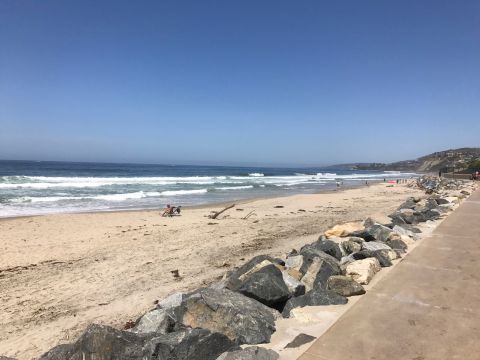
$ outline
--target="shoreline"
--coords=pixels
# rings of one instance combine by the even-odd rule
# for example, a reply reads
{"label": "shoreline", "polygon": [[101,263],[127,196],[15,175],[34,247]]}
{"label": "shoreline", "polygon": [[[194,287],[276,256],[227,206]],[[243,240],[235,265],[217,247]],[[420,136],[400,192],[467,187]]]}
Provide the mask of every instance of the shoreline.
{"label": "shoreline", "polygon": [[[336,224],[371,217],[378,218],[394,209],[407,197],[421,193],[402,184],[392,186],[381,182],[367,187],[358,187],[314,194],[302,194],[237,202],[236,208],[228,211],[219,219],[211,220],[206,217],[210,208],[219,204],[198,208],[189,208],[179,217],[163,218],[151,210],[123,212],[105,212],[74,214],[62,214],[8,219],[0,222],[0,231],[5,241],[0,256],[0,284],[4,290],[0,295],[0,319],[5,331],[0,336],[0,354],[14,357],[20,360],[34,358],[55,345],[72,341],[84,330],[87,324],[94,322],[121,328],[153,306],[154,301],[178,291],[188,291],[218,280],[223,274],[253,256],[266,253],[278,256],[316,240],[319,233]],[[180,280],[172,276],[172,270],[179,270]],[[241,219],[252,210],[255,214],[246,220]]]}
{"label": "shoreline", "polygon": [[[352,189],[361,188],[371,186],[378,184],[385,183],[381,180],[371,180],[371,184],[354,185],[342,186],[339,188],[316,191],[309,193],[291,193],[283,195],[259,196],[244,198],[236,200],[222,201],[218,202],[204,203],[196,205],[190,205],[182,206],[183,209],[204,209],[222,206],[226,206],[233,203],[239,204],[243,204],[259,200],[265,200],[269,199],[282,198],[299,195],[309,195],[329,193],[335,193]],[[146,207],[144,208],[127,208],[123,209],[119,208],[114,209],[77,211],[67,212],[56,212],[40,214],[5,216],[0,216],[0,222],[7,220],[22,218],[29,218],[49,216],[62,215],[89,214],[118,213],[131,213],[161,211],[165,208],[155,207]]]}

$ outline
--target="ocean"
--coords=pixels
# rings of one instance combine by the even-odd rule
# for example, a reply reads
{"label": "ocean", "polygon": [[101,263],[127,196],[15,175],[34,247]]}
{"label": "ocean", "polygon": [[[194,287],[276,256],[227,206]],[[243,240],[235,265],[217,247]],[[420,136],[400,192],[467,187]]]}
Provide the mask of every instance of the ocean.
{"label": "ocean", "polygon": [[137,209],[162,208],[167,204],[187,206],[214,203],[269,196],[282,196],[301,193],[311,193],[335,189],[338,182],[345,186],[365,185],[366,180],[370,182],[415,177],[414,173],[364,171],[326,168],[280,168],[258,167],[204,166],[93,163],[17,161],[0,161],[0,217],[5,217],[59,213]]}

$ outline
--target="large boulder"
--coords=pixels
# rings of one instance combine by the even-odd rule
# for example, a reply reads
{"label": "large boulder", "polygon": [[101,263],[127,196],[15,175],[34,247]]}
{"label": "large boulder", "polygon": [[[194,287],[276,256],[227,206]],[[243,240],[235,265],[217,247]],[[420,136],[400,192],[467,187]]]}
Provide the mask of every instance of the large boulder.
{"label": "large boulder", "polygon": [[368,258],[376,258],[378,261],[381,267],[389,267],[393,265],[392,260],[397,258],[398,254],[394,250],[390,249],[391,250],[377,250],[373,251],[367,250],[362,250],[356,253],[354,253],[350,256],[355,260],[362,260]]}
{"label": "large boulder", "polygon": [[404,240],[400,239],[394,239],[390,240],[387,240],[386,244],[392,249],[396,251],[396,252],[403,253],[408,249],[408,245],[407,244]]}
{"label": "large boulder", "polygon": [[418,235],[404,226],[395,225],[393,228],[393,231],[401,235],[402,236],[407,236],[415,240],[419,239],[418,238]]}
{"label": "large boulder", "polygon": [[283,269],[283,264],[279,264],[279,261],[276,259],[267,255],[260,255],[253,258],[243,265],[236,270],[230,273],[227,278],[227,282],[226,287],[230,289],[238,288],[241,285],[242,281],[250,275],[258,271],[264,267],[271,265],[277,266],[281,269]]}
{"label": "large boulder", "polygon": [[305,294],[305,285],[299,281],[296,277],[292,276],[287,270],[282,272],[282,274],[283,280],[292,296],[299,296]]}
{"label": "large boulder", "polygon": [[367,259],[359,260],[355,261],[347,265],[346,270],[346,275],[350,276],[356,281],[361,284],[368,284],[372,279],[377,272],[381,269],[379,261],[375,258],[365,258]]}
{"label": "large boulder", "polygon": [[393,230],[387,227],[380,224],[375,224],[370,227],[366,229],[364,235],[363,235],[365,240],[368,241],[378,241],[385,242],[391,235],[393,231]]}
{"label": "large boulder", "polygon": [[230,290],[237,291],[266,305],[272,307],[280,304],[282,308],[284,304],[292,295],[292,293],[285,283],[282,273],[274,264],[270,264],[261,268],[242,279],[237,286],[233,286]]}
{"label": "large boulder", "polygon": [[271,335],[275,330],[275,319],[279,316],[278,312],[264,305],[257,301],[236,292],[225,289],[202,288],[191,293],[182,303],[177,312],[178,315],[176,327],[186,326],[194,328],[199,327],[224,334],[234,341],[239,344],[256,344],[269,342]]}
{"label": "large boulder", "polygon": [[327,284],[327,289],[333,291],[342,296],[348,297],[350,296],[361,295],[365,293],[364,287],[348,276],[343,276],[339,275],[337,276],[332,276],[328,279]]}
{"label": "large boulder", "polygon": [[222,334],[203,329],[198,328],[196,329],[186,329],[176,332],[156,337],[148,341],[144,348],[143,358],[137,359],[154,360],[213,360],[217,359],[219,355],[231,349],[235,350],[239,349],[238,345],[226,336]]}
{"label": "large boulder", "polygon": [[326,288],[326,282],[330,276],[341,274],[342,271],[339,263],[337,259],[327,254],[311,245],[307,245],[302,248],[300,252],[304,259],[300,270],[304,275],[301,280],[303,284],[305,284],[307,292],[315,287]]}
{"label": "large boulder", "polygon": [[282,313],[283,317],[289,317],[292,309],[299,307],[311,306],[326,305],[333,305],[344,304],[348,302],[347,298],[336,293],[336,292],[326,289],[316,288],[311,290],[304,295],[298,297],[292,298],[287,302]]}
{"label": "large boulder", "polygon": [[224,353],[217,358],[217,360],[275,360],[279,359],[279,355],[275,351],[255,346],[249,347],[239,350],[234,350]]}
{"label": "large boulder", "polygon": [[441,197],[435,199],[435,200],[438,205],[449,205],[450,203],[450,201],[449,200],[445,198],[439,198]]}
{"label": "large boulder", "polygon": [[[62,344],[54,347],[40,357],[40,360],[65,360],[70,359],[70,353],[74,348],[74,344]],[[8,359],[4,359],[0,357],[0,360],[6,360]]]}
{"label": "large boulder", "polygon": [[362,249],[365,250],[371,251],[382,250],[391,250],[391,248],[383,242],[372,241],[370,242],[364,242],[362,245]]}
{"label": "large boulder", "polygon": [[[350,239],[342,243],[342,246],[346,254],[349,254],[360,251],[362,248],[362,244],[361,242],[354,241]],[[364,241],[364,239],[362,239],[362,243]]]}
{"label": "large boulder", "polygon": [[165,334],[172,331],[175,324],[174,319],[168,314],[166,310],[158,308],[148,312],[141,317],[137,320],[135,326],[130,330],[133,332],[139,334],[155,333],[160,334]]}
{"label": "large boulder", "polygon": [[338,260],[340,260],[344,254],[340,245],[341,241],[336,242],[332,240],[324,239],[323,236],[320,239],[310,245],[310,246],[315,248],[333,257],[334,257]]}
{"label": "large boulder", "polygon": [[353,232],[363,230],[364,226],[361,222],[352,222],[348,223],[336,225],[324,233],[327,239],[335,237],[344,237],[348,236]]}
{"label": "large boulder", "polygon": [[42,360],[55,360],[59,359],[68,360],[86,360],[109,359],[136,360],[143,358],[143,346],[147,338],[130,332],[118,330],[107,326],[93,324],[88,326],[86,330],[74,344],[70,345],[61,345],[52,349],[40,358]]}

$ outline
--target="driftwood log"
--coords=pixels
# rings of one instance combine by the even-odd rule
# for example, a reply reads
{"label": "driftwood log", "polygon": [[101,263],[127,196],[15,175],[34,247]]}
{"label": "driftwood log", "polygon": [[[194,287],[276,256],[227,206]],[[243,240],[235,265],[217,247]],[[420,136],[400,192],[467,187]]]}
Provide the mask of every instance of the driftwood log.
{"label": "driftwood log", "polygon": [[244,220],[248,219],[250,216],[254,214],[255,210],[253,210],[249,212],[246,216],[242,218]]}
{"label": "driftwood log", "polygon": [[216,212],[215,213],[208,216],[211,219],[215,219],[221,214],[227,210],[232,208],[236,205],[235,204],[231,204],[233,205],[228,206],[220,211]]}

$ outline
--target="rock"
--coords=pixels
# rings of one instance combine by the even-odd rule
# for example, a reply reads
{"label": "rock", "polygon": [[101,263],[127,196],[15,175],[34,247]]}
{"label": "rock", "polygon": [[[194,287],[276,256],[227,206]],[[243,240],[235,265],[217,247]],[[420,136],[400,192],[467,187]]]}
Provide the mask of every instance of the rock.
{"label": "rock", "polygon": [[285,265],[287,269],[294,269],[300,271],[301,267],[302,268],[304,261],[304,259],[302,255],[299,254],[297,255],[287,257],[286,262],[285,260]]}
{"label": "rock", "polygon": [[102,359],[120,359],[125,360],[132,359],[142,359],[143,353],[143,345],[146,338],[130,332],[118,330],[107,326],[91,324],[74,344],[70,345],[61,345],[54,348],[42,355],[41,360],[55,360],[59,359],[66,360],[72,360],[83,359],[87,360]]}
{"label": "rock", "polygon": [[174,319],[163,309],[159,308],[148,312],[136,321],[135,326],[129,331],[139,334],[154,333],[161,334],[165,334],[172,331],[175,324]]}
{"label": "rock", "polygon": [[305,294],[305,285],[303,284],[298,280],[290,275],[287,271],[283,271],[282,274],[283,280],[287,287],[289,291],[291,296],[299,296]]}
{"label": "rock", "polygon": [[450,205],[450,201],[445,198],[436,198],[435,200],[438,205]]}
{"label": "rock", "polygon": [[285,317],[289,317],[291,310],[298,307],[312,306],[325,305],[333,305],[344,304],[348,302],[347,298],[337,294],[336,292],[329,290],[320,288],[316,288],[311,290],[304,295],[290,299],[286,304],[282,314]]}
{"label": "rock", "polygon": [[220,355],[226,351],[233,349],[240,349],[237,345],[225,335],[219,333],[211,332],[205,329],[185,329],[180,331],[156,337],[148,341],[145,346],[143,357],[137,359],[160,360],[215,360]]}
{"label": "rock", "polygon": [[183,326],[195,328],[199,327],[224,334],[234,341],[239,344],[256,344],[269,342],[271,335],[275,330],[275,320],[279,315],[278,311],[273,310],[257,301],[236,292],[231,291],[227,289],[217,290],[209,288],[202,288],[190,294],[183,302],[178,311],[179,315],[176,327]]}
{"label": "rock", "polygon": [[344,254],[340,246],[340,244],[335,242],[335,241],[324,239],[320,239],[310,245],[311,246],[325,253],[334,257],[338,260],[340,260]]}
{"label": "rock", "polygon": [[336,225],[324,233],[327,238],[328,239],[332,237],[344,237],[348,236],[353,232],[361,230],[364,228],[362,223],[360,222],[352,222],[348,223]]}
{"label": "rock", "polygon": [[362,247],[361,243],[356,242],[351,240],[349,240],[342,243],[342,246],[346,254],[349,254],[360,251]]}
{"label": "rock", "polygon": [[410,224],[416,224],[418,223],[418,219],[415,215],[415,211],[411,209],[407,209],[403,208],[388,216],[392,219],[392,223],[395,225]]}
{"label": "rock", "polygon": [[292,341],[287,344],[284,348],[297,348],[303,345],[311,342],[316,339],[316,337],[308,335],[308,334],[301,333],[295,337]]}
{"label": "rock", "polygon": [[159,302],[157,306],[161,308],[166,310],[175,307],[180,306],[183,301],[186,297],[185,293],[178,292],[168,296],[168,297],[160,301]]}
{"label": "rock", "polygon": [[279,359],[279,355],[275,351],[255,346],[253,347],[249,347],[239,350],[229,351],[219,356],[216,360],[275,360]]}
{"label": "rock", "polygon": [[[292,268],[288,268],[283,271],[293,278],[298,281],[300,281],[303,276],[303,274],[298,270]],[[287,285],[288,287],[288,284]]]}
{"label": "rock", "polygon": [[348,238],[348,241],[351,241],[356,243],[361,244],[366,241],[364,240],[366,239],[361,238],[363,237],[358,237],[352,236]]}
{"label": "rock", "polygon": [[379,261],[375,258],[365,258],[367,259],[359,260],[355,261],[347,265],[346,270],[346,274],[352,277],[356,281],[361,284],[368,284],[377,272],[381,269]]}
{"label": "rock", "polygon": [[0,356],[0,360],[16,360],[16,359],[4,356]]}
{"label": "rock", "polygon": [[397,225],[396,224],[393,228],[393,231],[403,236],[408,236],[415,239],[417,236],[413,232],[409,230],[404,227]]}
{"label": "rock", "polygon": [[422,213],[425,220],[425,221],[432,220],[436,220],[440,218],[441,214],[438,210],[434,209],[433,210],[429,209],[427,211],[423,212]]}
{"label": "rock", "polygon": [[388,239],[392,232],[393,231],[389,228],[385,226],[378,224],[376,224],[366,229],[365,232],[367,235],[363,238],[367,241],[379,241],[384,242]]}
{"label": "rock", "polygon": [[270,307],[274,307],[279,304],[282,309],[284,304],[292,295],[284,281],[282,273],[274,264],[271,264],[263,267],[242,279],[238,286],[229,288],[230,290],[237,291]]}
{"label": "rock", "polygon": [[381,267],[389,267],[393,265],[392,260],[397,258],[398,254],[393,250],[379,250],[373,251],[365,250],[352,254],[352,257],[356,260],[360,260],[368,258],[375,258],[378,260]]}
{"label": "rock", "polygon": [[465,190],[461,190],[460,193],[467,196],[471,194],[469,191]]}
{"label": "rock", "polygon": [[382,250],[391,250],[391,248],[389,246],[382,242],[372,241],[368,242],[364,242],[362,245],[362,249],[365,250],[371,251]]}
{"label": "rock", "polygon": [[403,240],[399,239],[396,239],[392,240],[387,240],[386,244],[391,248],[396,251],[405,252],[408,248],[408,246]]}
{"label": "rock", "polygon": [[308,291],[315,287],[325,288],[327,279],[333,275],[337,275],[341,273],[340,265],[337,259],[312,246],[308,245],[301,248],[301,253],[304,258],[304,262],[300,270],[301,272],[305,274],[300,281],[306,286],[306,290]]}
{"label": "rock", "polygon": [[[74,345],[72,344],[63,344],[56,346],[51,349],[40,357],[40,360],[65,360],[70,359],[70,355],[69,354],[73,351]],[[5,360],[9,358],[4,358],[0,357],[0,360]]]}
{"label": "rock", "polygon": [[251,273],[259,270],[263,267],[273,264],[275,264],[281,267],[282,265],[278,264],[278,260],[267,255],[260,255],[253,258],[236,270],[232,272],[230,278],[236,278],[243,279],[241,278],[247,276]]}
{"label": "rock", "polygon": [[336,276],[332,276],[328,279],[327,284],[327,289],[335,292],[338,294],[346,297],[365,294],[364,288],[358,283],[349,276],[344,276],[338,275]]}
{"label": "rock", "polygon": [[[415,207],[420,200],[419,199],[415,199],[412,197],[408,199],[397,208],[400,209],[412,209]],[[415,201],[415,200],[419,200],[419,201]]]}

